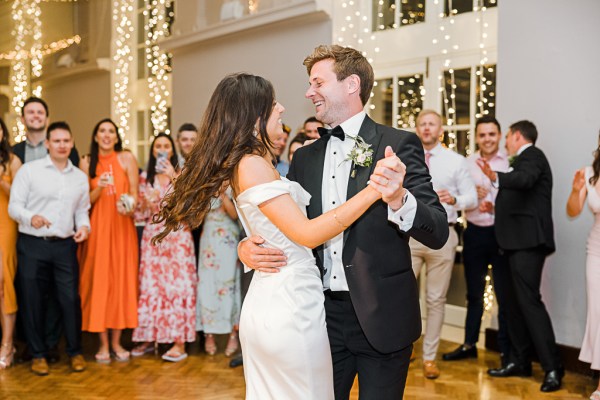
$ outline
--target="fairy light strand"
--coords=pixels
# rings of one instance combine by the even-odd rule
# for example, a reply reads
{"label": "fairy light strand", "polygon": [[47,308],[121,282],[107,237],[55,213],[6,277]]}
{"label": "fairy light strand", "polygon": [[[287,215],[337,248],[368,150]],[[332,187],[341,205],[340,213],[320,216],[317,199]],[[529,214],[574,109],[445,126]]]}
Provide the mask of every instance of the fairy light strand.
{"label": "fairy light strand", "polygon": [[[78,44],[82,41],[79,35],[75,35],[75,36],[50,43],[42,46],[40,51],[43,56],[47,56],[67,48],[74,44]],[[11,61],[15,59],[17,55],[17,51],[13,50],[5,53],[0,53],[0,60],[9,60]],[[22,50],[21,54],[22,58],[29,58],[33,55],[31,52],[26,50]]]}
{"label": "fairy light strand", "polygon": [[113,88],[113,99],[115,103],[115,114],[119,127],[119,133],[126,145],[129,143],[128,136],[130,129],[131,109],[132,101],[129,90],[131,67],[133,61],[132,48],[131,42],[134,30],[133,26],[134,0],[115,0],[113,4],[114,40],[115,45],[113,54],[115,82]]}
{"label": "fairy light strand", "polygon": [[171,55],[160,49],[159,41],[169,35],[169,19],[173,15],[168,15],[171,2],[171,0],[147,0],[144,12],[147,18],[144,28],[146,36],[145,45],[145,50],[147,65],[150,71],[147,81],[149,86],[150,96],[152,101],[151,110],[151,120],[154,136],[161,132],[170,133],[168,126],[168,100],[170,96],[168,89],[169,72],[171,71],[170,62]]}

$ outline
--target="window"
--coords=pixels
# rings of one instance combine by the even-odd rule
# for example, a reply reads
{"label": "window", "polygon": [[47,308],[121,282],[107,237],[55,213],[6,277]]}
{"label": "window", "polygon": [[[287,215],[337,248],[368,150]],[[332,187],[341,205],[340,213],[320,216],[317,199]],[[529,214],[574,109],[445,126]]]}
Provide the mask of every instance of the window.
{"label": "window", "polygon": [[416,124],[416,117],[422,109],[425,94],[425,90],[423,84],[423,79],[421,73],[406,77],[398,77],[397,80],[398,85],[397,124],[396,126],[400,128],[415,128]]}
{"label": "window", "polygon": [[380,31],[388,29],[395,29],[402,26],[414,24],[425,21],[425,0],[373,0],[372,5],[372,31]]}
{"label": "window", "polygon": [[488,8],[497,6],[497,0],[445,0],[444,9],[444,14],[445,16],[461,14],[462,13],[471,12],[480,7],[484,7]]}
{"label": "window", "polygon": [[378,123],[389,126],[393,126],[393,79],[390,79],[375,80],[370,103],[370,117]]}

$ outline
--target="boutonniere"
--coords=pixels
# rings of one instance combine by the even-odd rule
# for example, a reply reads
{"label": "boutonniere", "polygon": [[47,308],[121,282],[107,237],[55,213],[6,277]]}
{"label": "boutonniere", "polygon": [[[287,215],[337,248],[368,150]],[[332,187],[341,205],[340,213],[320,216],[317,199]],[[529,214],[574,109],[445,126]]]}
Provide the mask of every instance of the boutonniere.
{"label": "boutonniere", "polygon": [[349,160],[353,162],[353,167],[351,177],[354,178],[356,174],[355,166],[367,167],[371,165],[373,161],[373,149],[370,149],[372,145],[365,142],[363,138],[358,135],[354,137],[348,135],[347,137],[354,141],[354,145],[352,149],[348,154],[345,160]]}
{"label": "boutonniere", "polygon": [[509,165],[509,166],[513,166],[514,163],[518,157],[518,155],[513,155],[508,157]]}

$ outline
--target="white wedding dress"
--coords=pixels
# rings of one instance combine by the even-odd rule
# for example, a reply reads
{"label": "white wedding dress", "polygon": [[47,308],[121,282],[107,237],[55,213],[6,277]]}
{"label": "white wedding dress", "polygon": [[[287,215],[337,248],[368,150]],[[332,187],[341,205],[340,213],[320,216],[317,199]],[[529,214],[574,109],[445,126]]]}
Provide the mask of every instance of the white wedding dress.
{"label": "white wedding dress", "polygon": [[325,321],[324,299],[322,281],[311,250],[290,240],[262,214],[258,206],[268,200],[284,194],[289,194],[305,214],[311,196],[298,183],[283,179],[255,186],[241,193],[235,202],[247,235],[259,235],[266,240],[266,246],[283,250],[287,258],[287,265],[281,268],[279,273],[263,273],[256,270],[243,304],[240,321],[240,341],[242,346],[246,387],[246,400],[293,400],[333,400],[333,377],[331,356]]}

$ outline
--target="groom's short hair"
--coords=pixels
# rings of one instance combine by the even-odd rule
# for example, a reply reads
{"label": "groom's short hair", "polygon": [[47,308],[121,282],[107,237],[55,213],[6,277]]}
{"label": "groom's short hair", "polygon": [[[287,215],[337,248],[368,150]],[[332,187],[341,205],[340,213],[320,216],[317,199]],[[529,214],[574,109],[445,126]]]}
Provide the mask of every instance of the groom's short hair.
{"label": "groom's short hair", "polygon": [[356,49],[344,47],[337,45],[320,45],[314,49],[313,53],[304,59],[303,63],[306,67],[309,75],[313,66],[318,62],[323,60],[330,59],[334,60],[334,71],[339,82],[354,74],[360,78],[360,97],[363,107],[367,103],[370,97],[374,82],[374,74],[372,66],[364,56]]}

